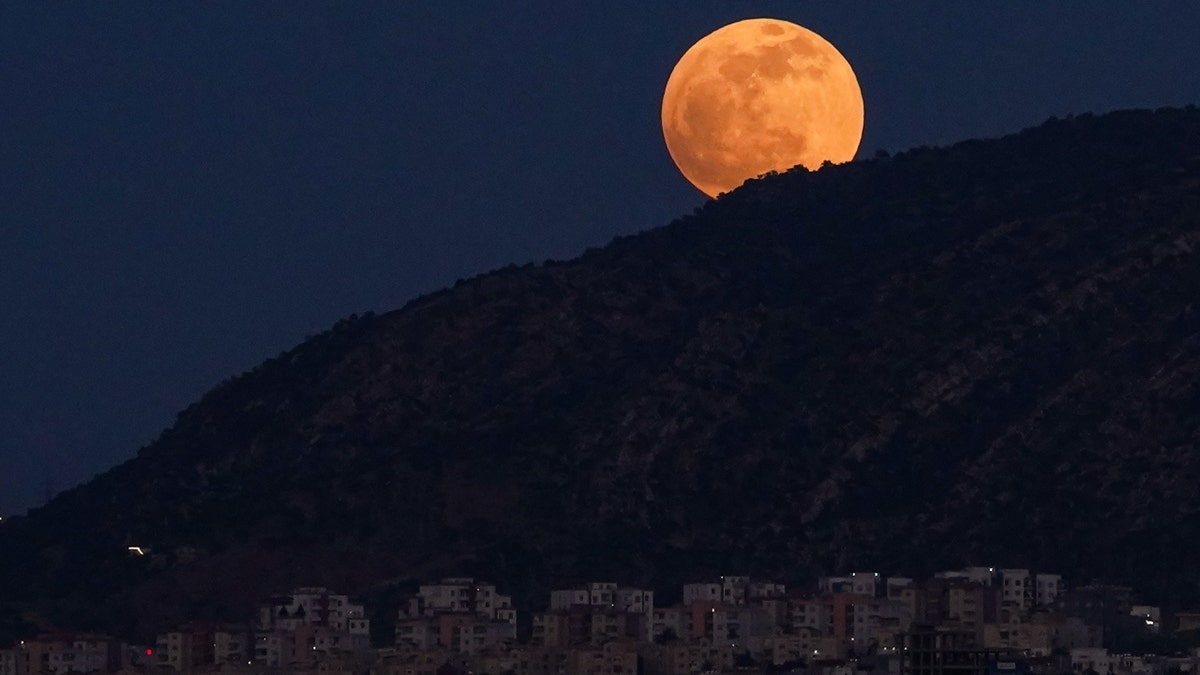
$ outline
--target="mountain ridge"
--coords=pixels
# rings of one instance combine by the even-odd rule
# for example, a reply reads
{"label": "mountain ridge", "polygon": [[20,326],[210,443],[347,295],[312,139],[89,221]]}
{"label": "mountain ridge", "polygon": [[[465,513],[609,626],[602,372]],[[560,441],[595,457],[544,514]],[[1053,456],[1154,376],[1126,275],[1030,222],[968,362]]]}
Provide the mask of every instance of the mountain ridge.
{"label": "mountain ridge", "polygon": [[[350,318],[204,395],[135,458],[0,528],[0,597],[38,621],[145,635],[185,618],[235,618],[261,595],[316,581],[357,592],[444,572],[478,572],[531,597],[551,582],[594,575],[663,585],[733,569],[797,579],[850,566],[917,572],[1002,558],[1009,564],[1140,583],[1155,598],[1185,586],[1176,601],[1200,599],[1179,558],[1200,553],[1200,461],[1194,451],[1200,425],[1200,315],[1192,304],[1200,285],[1194,257],[1200,235],[1200,113],[1190,107],[1056,119],[1007,137],[756,179],[662,228],[619,238],[572,261],[495,270],[410,302],[395,312]],[[164,553],[156,562],[128,556],[131,544]]]}

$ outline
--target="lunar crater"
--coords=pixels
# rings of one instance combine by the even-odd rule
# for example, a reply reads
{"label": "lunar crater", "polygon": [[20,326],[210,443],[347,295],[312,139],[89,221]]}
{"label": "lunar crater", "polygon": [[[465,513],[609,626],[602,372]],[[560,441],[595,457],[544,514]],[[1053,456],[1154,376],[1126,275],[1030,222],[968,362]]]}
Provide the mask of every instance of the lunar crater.
{"label": "lunar crater", "polygon": [[710,197],[731,190],[746,180],[770,171],[784,171],[800,164],[814,170],[826,161],[841,162],[852,160],[861,139],[864,115],[862,95],[850,64],[833,46],[818,35],[795,24],[774,20],[758,19],[733,23],[703,38],[685,53],[671,74],[664,94],[662,114],[664,136],[670,155],[688,180]]}

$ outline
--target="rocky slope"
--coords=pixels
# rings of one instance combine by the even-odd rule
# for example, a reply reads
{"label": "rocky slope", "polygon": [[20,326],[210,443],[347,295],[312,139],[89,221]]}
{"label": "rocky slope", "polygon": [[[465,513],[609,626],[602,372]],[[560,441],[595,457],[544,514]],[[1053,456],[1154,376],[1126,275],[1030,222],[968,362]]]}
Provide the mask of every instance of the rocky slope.
{"label": "rocky slope", "polygon": [[[400,311],[351,319],[209,392],[136,458],[0,528],[0,597],[29,620],[143,635],[187,617],[239,618],[259,596],[297,584],[327,583],[356,593],[443,572],[484,574],[529,598],[550,583],[592,576],[669,586],[696,575],[738,570],[795,580],[849,567],[918,573],[948,565],[991,562],[1129,582],[1166,604],[1200,599],[1193,566],[1200,549],[1200,112],[1192,108],[1058,119],[1012,136],[760,179],[663,228],[620,239],[569,262],[498,270],[412,302]],[[129,557],[127,545],[151,546],[153,556]]]}

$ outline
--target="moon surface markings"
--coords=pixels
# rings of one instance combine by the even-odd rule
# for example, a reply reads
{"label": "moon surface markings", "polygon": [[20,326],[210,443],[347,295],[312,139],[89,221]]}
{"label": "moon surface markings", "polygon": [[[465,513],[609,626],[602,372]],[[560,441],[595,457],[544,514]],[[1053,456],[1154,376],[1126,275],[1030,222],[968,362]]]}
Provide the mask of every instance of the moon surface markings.
{"label": "moon surface markings", "polygon": [[703,38],[685,53],[669,77],[663,100],[662,119],[667,149],[687,179],[712,197],[764,172],[785,170],[800,163],[813,170],[826,160],[838,162],[852,159],[861,138],[863,117],[862,95],[849,64],[834,47],[818,35],[794,24],[770,19],[755,19],[733,23]]}

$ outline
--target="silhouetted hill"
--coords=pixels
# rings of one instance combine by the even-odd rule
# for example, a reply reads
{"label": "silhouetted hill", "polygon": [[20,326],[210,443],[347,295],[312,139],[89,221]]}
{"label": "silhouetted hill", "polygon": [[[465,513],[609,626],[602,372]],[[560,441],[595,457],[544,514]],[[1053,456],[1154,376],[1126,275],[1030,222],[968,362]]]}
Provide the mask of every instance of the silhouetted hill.
{"label": "silhouetted hill", "polygon": [[[1193,564],[1200,553],[1200,191],[1200,111],[1191,108],[1057,119],[1009,137],[758,179],[668,226],[621,239],[566,263],[504,269],[462,282],[391,313],[352,318],[210,391],[134,459],[26,516],[0,524],[0,596],[36,621],[145,634],[188,617],[240,618],[261,596],[296,585],[323,583],[356,593],[441,573],[474,573],[496,580],[528,599],[551,583],[591,576],[671,586],[699,575],[735,570],[796,580],[849,567],[915,573],[970,563],[999,563],[1129,582],[1165,604],[1200,600]],[[129,556],[128,545],[150,547],[151,556]]]}

